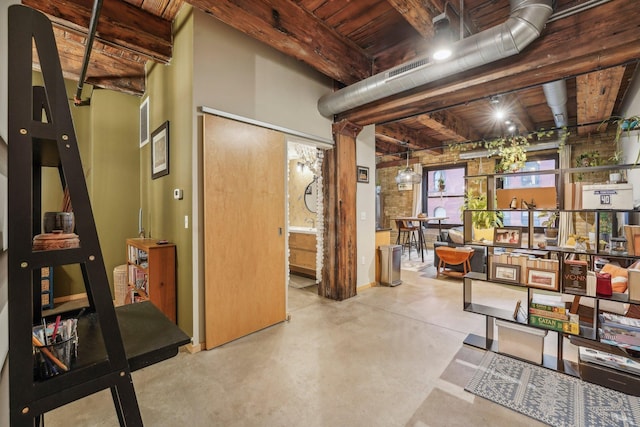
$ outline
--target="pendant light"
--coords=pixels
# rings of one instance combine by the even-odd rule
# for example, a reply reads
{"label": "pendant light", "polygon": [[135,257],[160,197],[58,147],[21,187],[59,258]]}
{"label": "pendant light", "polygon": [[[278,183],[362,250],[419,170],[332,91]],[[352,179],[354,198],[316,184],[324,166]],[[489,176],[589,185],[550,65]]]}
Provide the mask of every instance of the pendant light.
{"label": "pendant light", "polygon": [[422,178],[420,174],[418,174],[409,166],[409,162],[410,152],[407,152],[407,163],[406,167],[399,170],[397,175],[395,179],[398,185],[403,184],[415,184],[420,183]]}

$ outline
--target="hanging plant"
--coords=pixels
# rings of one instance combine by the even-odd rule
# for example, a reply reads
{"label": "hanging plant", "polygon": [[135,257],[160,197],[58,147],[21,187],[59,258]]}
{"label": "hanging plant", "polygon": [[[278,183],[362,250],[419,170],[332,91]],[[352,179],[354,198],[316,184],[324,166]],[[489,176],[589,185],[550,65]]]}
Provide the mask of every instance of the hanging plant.
{"label": "hanging plant", "polygon": [[[604,121],[599,125],[598,129],[604,126],[608,123],[613,123],[616,127],[616,132],[614,137],[615,151],[609,160],[614,164],[620,164],[623,159],[623,151],[621,145],[621,137],[624,135],[628,137],[630,136],[630,132],[636,130],[640,130],[640,116],[636,115],[628,117],[613,117]],[[638,164],[640,161],[640,149],[634,163],[634,165]],[[638,132],[637,138],[637,142],[640,142],[640,132]]]}

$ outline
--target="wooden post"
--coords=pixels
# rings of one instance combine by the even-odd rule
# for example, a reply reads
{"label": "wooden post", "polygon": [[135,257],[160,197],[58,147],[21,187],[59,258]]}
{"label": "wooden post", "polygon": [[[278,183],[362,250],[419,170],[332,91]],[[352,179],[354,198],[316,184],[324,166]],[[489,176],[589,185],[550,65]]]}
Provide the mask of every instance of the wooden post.
{"label": "wooden post", "polygon": [[335,148],[326,151],[323,163],[322,172],[324,181],[323,188],[324,207],[323,212],[325,220],[323,234],[323,261],[322,279],[319,284],[318,293],[325,297],[340,301],[356,295],[357,277],[357,248],[356,175],[356,137],[363,128],[348,121],[343,121],[333,124],[333,132],[335,143]]}

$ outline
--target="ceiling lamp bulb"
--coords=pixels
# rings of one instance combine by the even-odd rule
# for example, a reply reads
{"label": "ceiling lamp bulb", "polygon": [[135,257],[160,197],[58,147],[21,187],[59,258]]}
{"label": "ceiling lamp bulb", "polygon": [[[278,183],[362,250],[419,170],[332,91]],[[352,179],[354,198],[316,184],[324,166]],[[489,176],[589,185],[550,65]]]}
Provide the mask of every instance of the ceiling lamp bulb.
{"label": "ceiling lamp bulb", "polygon": [[441,61],[447,59],[452,55],[453,35],[450,26],[449,20],[444,13],[433,18],[434,36],[432,40],[432,58],[437,61]]}

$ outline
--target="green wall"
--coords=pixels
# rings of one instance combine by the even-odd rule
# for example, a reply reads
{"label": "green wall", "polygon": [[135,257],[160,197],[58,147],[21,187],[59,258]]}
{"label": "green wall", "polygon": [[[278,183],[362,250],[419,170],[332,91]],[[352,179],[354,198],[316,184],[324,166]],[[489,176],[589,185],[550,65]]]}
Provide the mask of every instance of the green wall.
{"label": "green wall", "polygon": [[[166,239],[176,244],[177,260],[177,313],[178,325],[189,335],[193,335],[192,237],[192,164],[193,118],[195,113],[192,108],[193,98],[193,21],[190,8],[184,7],[174,24],[174,54],[170,65],[153,64],[147,71],[147,91],[145,96],[149,98],[150,123],[149,128],[151,133],[165,122],[169,120],[169,174],[155,180],[151,179],[151,142],[141,149],[140,165],[141,195],[145,232],[153,238]],[[173,189],[182,189],[184,197],[181,201],[173,198]],[[188,228],[185,228],[185,217],[188,217]]]}
{"label": "green wall", "polygon": [[[75,94],[77,82],[65,81],[71,113],[90,199],[110,286],[113,291],[113,268],[125,262],[125,238],[137,236],[137,223],[140,195],[138,125],[139,98],[110,91],[96,90],[86,84],[83,90],[82,99],[92,98],[89,106],[76,107],[71,100]],[[60,297],[84,293],[85,288],[79,265],[56,267],[54,278],[54,297]],[[42,212],[61,210],[63,195],[57,168],[48,168],[43,171]],[[43,85],[42,74],[33,72],[33,85]]]}

